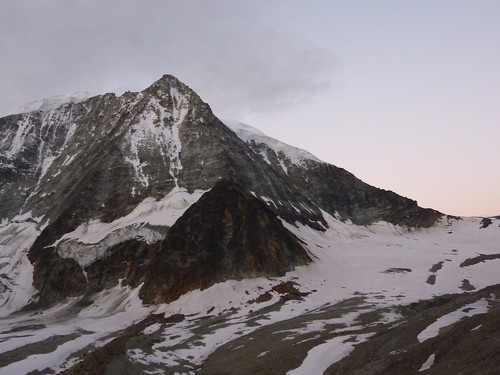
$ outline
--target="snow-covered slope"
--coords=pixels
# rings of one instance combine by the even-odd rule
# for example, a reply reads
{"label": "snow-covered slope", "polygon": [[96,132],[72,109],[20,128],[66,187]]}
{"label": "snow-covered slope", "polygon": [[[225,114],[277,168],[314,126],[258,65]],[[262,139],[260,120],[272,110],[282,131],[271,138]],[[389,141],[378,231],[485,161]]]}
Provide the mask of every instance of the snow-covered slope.
{"label": "snow-covered slope", "polygon": [[17,108],[14,113],[26,113],[34,111],[45,111],[57,108],[65,104],[75,103],[83,101],[98,94],[86,92],[76,92],[74,93],[54,96],[38,100],[25,104]]}
{"label": "snow-covered slope", "polygon": [[[274,151],[275,155],[281,162],[282,167],[286,173],[287,169],[284,162],[286,160],[295,165],[302,165],[304,161],[311,160],[322,164],[323,162],[307,151],[303,150],[280,141],[268,136],[257,129],[245,123],[234,120],[228,120],[223,120],[225,125],[235,132],[237,136],[245,142],[251,145],[265,145]],[[269,160],[266,153],[261,154],[269,164]]]}

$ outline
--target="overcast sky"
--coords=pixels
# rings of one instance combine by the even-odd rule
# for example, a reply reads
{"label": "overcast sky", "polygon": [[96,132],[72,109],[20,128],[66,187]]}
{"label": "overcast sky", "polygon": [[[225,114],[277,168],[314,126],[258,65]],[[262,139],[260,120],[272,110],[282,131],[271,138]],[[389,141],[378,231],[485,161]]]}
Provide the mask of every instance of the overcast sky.
{"label": "overcast sky", "polygon": [[417,200],[420,205],[456,215],[500,215],[500,0],[392,0],[369,1],[237,0],[0,0],[0,115],[11,113],[22,104],[45,97],[79,91],[102,93],[142,90],[166,73],[175,75],[199,93],[219,117],[244,121],[274,137],[307,150],[324,160],[348,170],[366,182]]}

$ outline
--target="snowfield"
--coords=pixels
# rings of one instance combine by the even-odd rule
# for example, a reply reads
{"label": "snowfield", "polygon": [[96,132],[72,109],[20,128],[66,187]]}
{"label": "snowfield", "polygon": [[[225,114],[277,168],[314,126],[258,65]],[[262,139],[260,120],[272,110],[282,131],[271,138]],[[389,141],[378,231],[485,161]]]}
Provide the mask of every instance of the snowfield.
{"label": "snowfield", "polygon": [[[154,345],[127,349],[128,360],[149,373],[160,373],[166,366],[180,373],[193,373],[217,349],[247,337],[247,343],[259,330],[273,329],[272,336],[311,347],[296,366],[290,368],[288,374],[321,374],[333,363],[348,355],[355,346],[371,336],[370,328],[376,323],[397,323],[401,317],[395,307],[449,293],[462,293],[466,289],[478,289],[500,283],[500,258],[480,256],[500,254],[500,219],[494,219],[491,225],[481,229],[481,218],[458,218],[444,217],[434,227],[427,229],[409,229],[382,222],[364,227],[342,222],[324,212],[329,228],[323,233],[299,224],[293,225],[284,222],[285,226],[303,241],[313,261],[279,278],[260,278],[220,283],[205,290],[189,292],[170,304],[143,307],[136,291],[122,285],[95,295],[90,306],[81,307],[73,299],[47,310],[16,313],[2,318],[0,326],[0,374],[18,374],[49,368],[56,372],[69,367],[78,361],[78,354],[111,341],[115,334],[152,313],[168,316],[183,314],[185,319],[175,324],[153,323],[142,331],[142,336],[155,338]],[[172,204],[180,197],[192,203],[196,198],[184,196],[184,192],[176,192],[163,202],[144,202],[127,218],[110,226],[101,226],[99,230],[90,229],[81,237],[91,242],[104,238],[115,228],[136,223],[147,205],[152,219],[159,211],[157,205],[174,206],[178,216],[189,204]],[[423,330],[418,337],[420,342],[439,335],[440,330],[466,316],[486,312],[497,296],[492,296],[443,317]],[[309,294],[302,299],[279,303],[282,296],[271,288],[286,281],[293,281],[300,292]],[[362,323],[360,317],[374,311],[384,312],[376,322]],[[3,240],[2,254],[9,250],[21,264],[24,256],[11,251],[12,245]],[[254,360],[264,360],[270,356],[266,348],[259,348]],[[253,301],[268,290],[272,298],[259,304]],[[421,371],[431,367],[434,360],[432,356],[421,366]],[[24,241],[31,241],[35,232],[28,228]],[[293,329],[279,329],[280,324],[294,323]],[[316,342],[320,334],[333,335],[328,339]],[[12,230],[13,223],[3,224],[1,230]],[[67,239],[81,236],[75,232],[67,235]],[[244,343],[231,350],[245,350]],[[11,358],[8,353],[18,353]],[[4,305],[4,311],[12,311]]]}

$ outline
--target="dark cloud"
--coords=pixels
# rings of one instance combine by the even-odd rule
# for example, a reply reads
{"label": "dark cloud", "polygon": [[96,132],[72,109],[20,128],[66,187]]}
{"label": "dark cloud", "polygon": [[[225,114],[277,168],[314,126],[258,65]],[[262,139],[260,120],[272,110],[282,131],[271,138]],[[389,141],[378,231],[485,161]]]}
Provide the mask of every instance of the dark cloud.
{"label": "dark cloud", "polygon": [[182,2],[153,0],[137,1],[126,0],[82,1],[48,0],[44,1],[0,0],[0,47],[2,51],[0,90],[0,113],[5,113],[28,101],[47,96],[75,91],[116,92],[142,89],[165,73],[174,74],[201,94],[218,112],[237,117],[247,113],[272,111],[309,98],[331,86],[337,67],[337,58],[330,49],[316,45],[302,36],[273,24],[267,16],[268,2],[248,2],[223,0]]}

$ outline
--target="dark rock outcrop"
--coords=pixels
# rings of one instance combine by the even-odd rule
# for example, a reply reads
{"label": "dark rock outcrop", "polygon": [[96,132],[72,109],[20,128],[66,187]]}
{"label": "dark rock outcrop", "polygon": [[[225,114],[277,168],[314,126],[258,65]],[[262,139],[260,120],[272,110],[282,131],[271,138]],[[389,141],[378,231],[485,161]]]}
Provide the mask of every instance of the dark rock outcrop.
{"label": "dark rock outcrop", "polygon": [[486,228],[490,225],[492,224],[492,220],[489,218],[483,218],[480,223],[481,225],[480,229]]}
{"label": "dark rock outcrop", "polygon": [[278,219],[263,203],[234,183],[222,181],[209,192],[204,195],[178,220],[158,247],[147,270],[147,278],[140,292],[141,299],[150,303],[170,302],[190,290],[207,288],[216,282],[220,282],[230,279],[238,279],[261,276],[282,275],[296,266],[306,264],[310,259],[296,237],[287,230]]}

